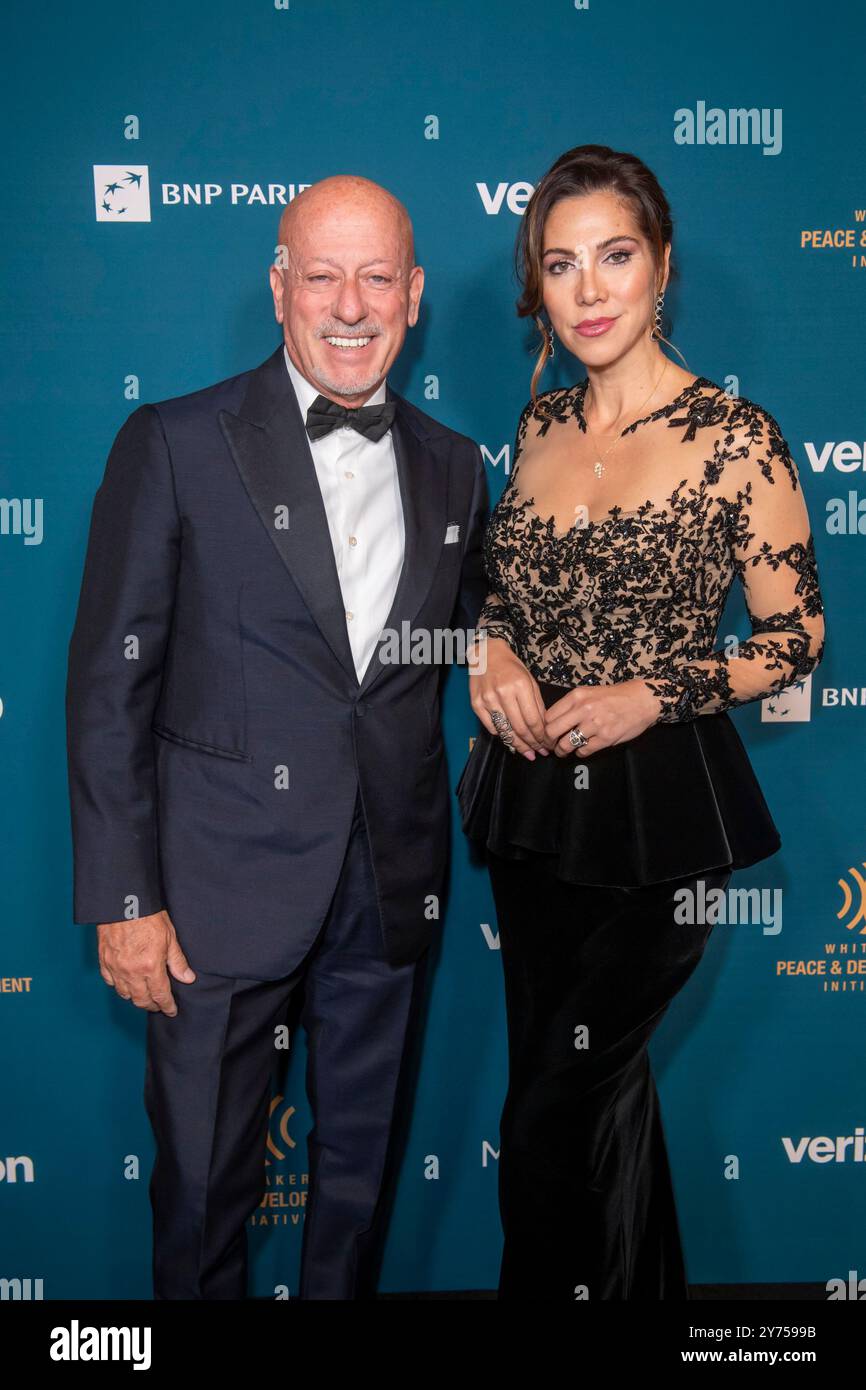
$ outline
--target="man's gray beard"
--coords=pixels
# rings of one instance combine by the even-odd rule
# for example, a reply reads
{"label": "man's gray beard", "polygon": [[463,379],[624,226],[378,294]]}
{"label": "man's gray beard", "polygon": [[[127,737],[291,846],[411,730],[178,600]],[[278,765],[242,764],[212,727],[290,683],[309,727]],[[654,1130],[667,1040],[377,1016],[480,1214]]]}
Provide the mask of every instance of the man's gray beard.
{"label": "man's gray beard", "polygon": [[318,381],[336,395],[350,396],[372,392],[379,382],[379,375],[375,374],[367,378],[354,378],[347,383],[344,379],[339,381],[331,379],[320,370],[318,374]]}

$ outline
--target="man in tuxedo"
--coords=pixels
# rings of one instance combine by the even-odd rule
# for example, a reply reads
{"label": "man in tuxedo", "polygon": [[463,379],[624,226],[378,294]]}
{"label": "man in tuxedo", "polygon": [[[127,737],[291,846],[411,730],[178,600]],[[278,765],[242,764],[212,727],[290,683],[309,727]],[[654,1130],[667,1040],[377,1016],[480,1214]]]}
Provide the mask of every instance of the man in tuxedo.
{"label": "man in tuxedo", "polygon": [[204,389],[134,409],[115,438],[93,508],[80,600],[69,652],[67,722],[74,857],[74,921],[97,924],[100,974],[123,998],[148,1011],[145,1099],[157,1146],[150,1191],[154,1220],[154,1297],[161,1299],[243,1298],[247,1274],[246,1223],[261,1199],[275,1031],[300,987],[309,1058],[307,1085],[313,1117],[300,1287],[305,1300],[373,1297],[399,1098],[444,884],[449,836],[449,792],[439,713],[441,666],[390,662],[376,644],[382,630],[472,629],[485,595],[480,548],[489,499],[479,447],[395,394],[385,378],[418,314],[423,282],[407,211],[388,191],[364,179],[338,175],[307,188],[284,210],[270,282],[284,342],[260,366]]}

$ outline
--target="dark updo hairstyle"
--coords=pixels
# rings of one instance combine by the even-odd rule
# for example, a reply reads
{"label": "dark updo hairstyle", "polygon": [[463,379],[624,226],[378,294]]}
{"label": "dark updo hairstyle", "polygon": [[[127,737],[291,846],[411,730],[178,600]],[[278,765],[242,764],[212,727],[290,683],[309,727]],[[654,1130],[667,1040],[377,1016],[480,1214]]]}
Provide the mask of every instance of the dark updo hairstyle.
{"label": "dark updo hairstyle", "polygon": [[[673,225],[668,201],[655,175],[637,156],[602,145],[581,145],[562,154],[536,186],[523,215],[515,252],[516,275],[523,290],[517,302],[518,317],[532,316],[541,335],[541,343],[530,385],[531,399],[535,403],[539,378],[550,354],[549,338],[540,315],[543,304],[543,238],[546,219],[554,205],[564,198],[602,191],[611,191],[629,204],[637,225],[651,247],[656,275],[656,295],[660,292],[663,270],[665,244],[672,241]],[[678,275],[671,257],[669,272],[671,279]]]}

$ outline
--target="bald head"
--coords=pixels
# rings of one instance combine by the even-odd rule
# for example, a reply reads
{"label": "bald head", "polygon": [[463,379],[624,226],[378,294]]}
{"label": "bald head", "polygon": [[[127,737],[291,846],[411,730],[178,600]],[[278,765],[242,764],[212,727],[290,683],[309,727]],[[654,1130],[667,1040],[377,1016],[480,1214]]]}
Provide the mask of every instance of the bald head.
{"label": "bald head", "polygon": [[269,270],[276,318],[281,324],[288,357],[318,392],[351,407],[359,405],[383,385],[387,371],[402,347],[407,328],[416,323],[424,279],[423,269],[415,264],[413,228],[406,207],[386,189],[364,177],[338,174],[305,188],[283,211],[279,224],[277,261]]}
{"label": "bald head", "polygon": [[401,248],[401,256],[406,274],[414,265],[414,237],[412,223],[405,205],[381,185],[360,176],[350,175],[334,175],[319,181],[305,189],[286,206],[281,215],[278,232],[278,242],[292,258],[294,242],[314,238],[317,225],[342,218],[349,224],[358,218],[379,223],[385,234]]}

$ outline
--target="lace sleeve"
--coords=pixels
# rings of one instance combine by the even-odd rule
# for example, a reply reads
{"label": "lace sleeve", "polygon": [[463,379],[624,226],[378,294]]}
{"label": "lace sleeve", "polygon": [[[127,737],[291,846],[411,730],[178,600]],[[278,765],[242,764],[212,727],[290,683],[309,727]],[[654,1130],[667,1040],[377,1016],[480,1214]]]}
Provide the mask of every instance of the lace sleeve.
{"label": "lace sleeve", "polygon": [[515,631],[506,606],[500,597],[496,594],[491,592],[483,605],[476,624],[476,628],[484,630],[489,638],[498,638],[504,640],[514,649],[515,643]]}
{"label": "lace sleeve", "polygon": [[786,688],[811,673],[824,655],[824,620],[813,538],[795,463],[774,417],[750,402],[746,424],[738,424],[726,442],[740,444],[727,463],[730,469],[745,468],[734,500],[724,500],[732,562],[743,586],[752,635],[731,653],[715,651],[705,659],[667,664],[645,681],[662,702],[662,711],[657,722],[680,722],[754,701]]}
{"label": "lace sleeve", "polygon": [[[485,569],[490,589],[475,626],[485,630],[488,637],[504,640],[516,651],[517,645],[515,625],[506,602],[496,587],[496,571],[495,558],[485,544]],[[529,418],[533,410],[533,404],[530,400],[523,409],[517,425],[509,479],[503,495],[513,486],[518,460],[525,438]]]}

